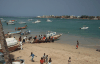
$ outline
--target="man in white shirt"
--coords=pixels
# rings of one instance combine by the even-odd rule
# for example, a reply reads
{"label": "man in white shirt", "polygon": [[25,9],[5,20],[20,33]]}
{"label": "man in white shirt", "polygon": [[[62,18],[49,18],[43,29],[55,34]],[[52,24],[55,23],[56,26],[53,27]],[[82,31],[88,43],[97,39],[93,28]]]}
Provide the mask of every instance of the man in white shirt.
{"label": "man in white shirt", "polygon": [[22,42],[20,40],[21,50],[23,50],[22,46]]}

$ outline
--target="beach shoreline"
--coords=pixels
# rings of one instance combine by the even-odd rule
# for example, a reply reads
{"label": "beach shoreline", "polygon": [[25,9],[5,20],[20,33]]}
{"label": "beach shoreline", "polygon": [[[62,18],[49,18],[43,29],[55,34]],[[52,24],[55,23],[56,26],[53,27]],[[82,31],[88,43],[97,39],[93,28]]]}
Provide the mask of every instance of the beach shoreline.
{"label": "beach shoreline", "polygon": [[[51,56],[52,62],[52,64],[67,64],[68,62],[69,57],[73,58],[71,59],[71,63],[74,64],[99,64],[100,62],[100,57],[99,59],[100,55],[99,56],[100,52],[96,51],[95,49],[82,47],[80,45],[78,49],[76,49],[76,46],[64,43],[58,43],[58,41],[53,42],[55,43],[50,42],[52,43],[47,42],[49,43],[35,43],[33,44],[29,43],[25,43],[23,46],[23,50],[19,50],[14,52],[9,53],[15,56],[13,57],[15,58],[20,56],[22,57],[20,58],[25,60],[25,64],[34,64],[32,63],[37,64],[41,63],[40,62],[40,60],[44,53],[47,55],[48,55],[49,59]],[[29,57],[31,53],[32,51],[33,53],[34,54],[38,57],[34,57],[35,62],[31,62],[31,57]],[[18,37],[15,38],[18,40]]]}

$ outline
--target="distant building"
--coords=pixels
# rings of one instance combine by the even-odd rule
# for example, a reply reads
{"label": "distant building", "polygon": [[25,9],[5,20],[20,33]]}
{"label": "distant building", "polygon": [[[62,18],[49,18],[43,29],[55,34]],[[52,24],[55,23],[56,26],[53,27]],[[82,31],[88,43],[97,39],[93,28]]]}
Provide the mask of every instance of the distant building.
{"label": "distant building", "polygon": [[75,17],[73,15],[69,17],[71,18],[71,19]]}
{"label": "distant building", "polygon": [[80,17],[81,16],[77,16],[78,20]]}
{"label": "distant building", "polygon": [[97,19],[95,15],[94,21],[95,20],[98,20],[98,17]]}

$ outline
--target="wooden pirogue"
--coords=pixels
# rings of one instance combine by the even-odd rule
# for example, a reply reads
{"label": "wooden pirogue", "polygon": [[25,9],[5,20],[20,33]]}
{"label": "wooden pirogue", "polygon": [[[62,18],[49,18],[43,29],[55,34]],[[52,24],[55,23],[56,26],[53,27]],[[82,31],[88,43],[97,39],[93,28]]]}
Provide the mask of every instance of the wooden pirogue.
{"label": "wooden pirogue", "polygon": [[27,27],[27,25],[23,26],[25,27],[18,27],[17,30],[26,29]]}
{"label": "wooden pirogue", "polygon": [[[49,42],[53,40],[52,38],[48,39],[50,38],[47,38],[47,41],[43,40],[36,40],[32,42],[35,43],[40,43],[45,42]],[[62,34],[57,35],[53,36],[55,41],[57,39],[62,35]]]}

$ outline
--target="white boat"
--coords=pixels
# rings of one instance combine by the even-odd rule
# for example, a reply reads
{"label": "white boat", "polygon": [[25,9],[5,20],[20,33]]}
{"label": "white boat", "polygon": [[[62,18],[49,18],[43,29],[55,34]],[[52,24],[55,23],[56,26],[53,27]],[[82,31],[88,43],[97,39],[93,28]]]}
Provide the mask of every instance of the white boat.
{"label": "white boat", "polygon": [[81,27],[83,28],[79,28],[82,29],[88,29],[90,27]]}
{"label": "white boat", "polygon": [[6,20],[1,20],[1,22],[6,22]]}
{"label": "white boat", "polygon": [[47,22],[53,22],[51,20],[47,19]]}
{"label": "white boat", "polygon": [[31,23],[40,23],[42,21],[38,20],[34,22]]}
{"label": "white boat", "polygon": [[19,22],[19,24],[26,24],[26,22],[21,22],[23,21]]}
{"label": "white boat", "polygon": [[56,32],[48,31],[46,35],[46,37],[53,36],[57,35],[56,34]]}
{"label": "white boat", "polygon": [[15,21],[9,20],[8,23],[13,23]]}
{"label": "white boat", "polygon": [[28,19],[28,21],[32,21],[34,19]]}
{"label": "white boat", "polygon": [[16,23],[8,22],[7,25],[10,24],[14,25]]}

